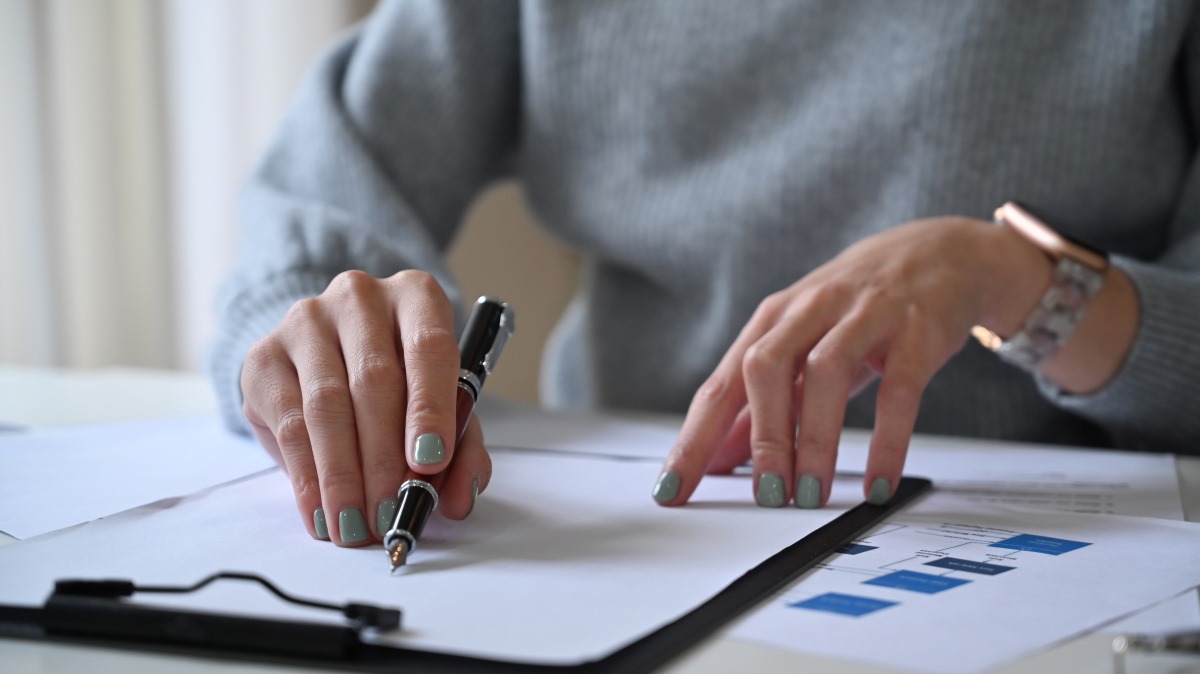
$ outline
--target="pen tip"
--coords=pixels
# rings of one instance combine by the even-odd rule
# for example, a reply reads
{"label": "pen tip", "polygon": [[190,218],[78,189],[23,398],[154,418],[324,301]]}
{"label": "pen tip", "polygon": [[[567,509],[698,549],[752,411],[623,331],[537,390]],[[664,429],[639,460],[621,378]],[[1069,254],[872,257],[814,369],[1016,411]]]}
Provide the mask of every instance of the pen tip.
{"label": "pen tip", "polygon": [[408,546],[406,542],[400,541],[395,547],[389,550],[389,559],[393,573],[398,568],[405,565],[407,560]]}

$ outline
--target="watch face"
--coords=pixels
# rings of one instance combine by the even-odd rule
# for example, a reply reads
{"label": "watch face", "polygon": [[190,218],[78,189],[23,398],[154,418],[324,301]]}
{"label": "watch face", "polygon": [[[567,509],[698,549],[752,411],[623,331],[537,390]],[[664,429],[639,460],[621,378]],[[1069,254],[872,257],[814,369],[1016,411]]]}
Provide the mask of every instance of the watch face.
{"label": "watch face", "polygon": [[1108,266],[1107,254],[1102,250],[1087,243],[1055,231],[1048,226],[1029,209],[1015,202],[1008,202],[996,211],[997,220],[1012,227],[1056,260],[1065,257],[1072,259],[1089,268],[1098,271],[1105,271]]}

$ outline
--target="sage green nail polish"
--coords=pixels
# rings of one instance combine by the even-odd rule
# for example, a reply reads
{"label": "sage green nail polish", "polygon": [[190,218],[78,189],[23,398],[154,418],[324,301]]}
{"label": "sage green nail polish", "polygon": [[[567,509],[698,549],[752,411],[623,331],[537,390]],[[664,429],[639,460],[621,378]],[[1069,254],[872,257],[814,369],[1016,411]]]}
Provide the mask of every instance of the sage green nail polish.
{"label": "sage green nail polish", "polygon": [[660,476],[652,492],[652,496],[655,501],[659,503],[666,503],[675,499],[678,494],[681,480],[679,475],[674,471],[665,471]]}
{"label": "sage green nail polish", "polygon": [[329,540],[329,535],[325,515],[322,508],[317,508],[313,513],[313,520],[315,532],[318,539],[325,540]]}
{"label": "sage green nail polish", "polygon": [[891,495],[891,486],[889,481],[884,478],[876,478],[869,489],[868,498],[868,502],[874,505],[881,505],[887,501]]}
{"label": "sage green nail polish", "polygon": [[345,508],[339,514],[339,527],[341,542],[346,543],[355,542],[367,540],[368,534],[365,520],[361,511],[357,508]]}
{"label": "sage green nail polish", "polygon": [[758,505],[764,507],[781,507],[785,502],[785,494],[784,481],[780,475],[773,473],[765,473],[760,475],[757,489],[756,498]]}
{"label": "sage green nail polish", "polygon": [[399,502],[395,499],[387,499],[379,503],[377,510],[377,531],[382,537],[391,528]]}
{"label": "sage green nail polish", "polygon": [[470,516],[473,511],[479,492],[479,482],[477,478],[472,478],[471,504],[466,516]]}
{"label": "sage green nail polish", "polygon": [[441,462],[445,456],[445,449],[442,439],[437,435],[432,433],[428,433],[418,437],[415,444],[414,453],[414,458],[416,463],[424,465],[435,464]]}
{"label": "sage green nail polish", "polygon": [[795,501],[797,508],[814,509],[819,507],[822,489],[820,480],[814,476],[806,474],[801,476],[798,482]]}

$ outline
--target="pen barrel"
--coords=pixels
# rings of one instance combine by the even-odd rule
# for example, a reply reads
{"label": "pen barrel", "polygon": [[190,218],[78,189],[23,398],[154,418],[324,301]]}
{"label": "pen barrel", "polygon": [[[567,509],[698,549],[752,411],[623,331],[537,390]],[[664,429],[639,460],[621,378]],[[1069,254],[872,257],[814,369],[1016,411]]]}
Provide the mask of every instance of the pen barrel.
{"label": "pen barrel", "polygon": [[437,504],[437,496],[432,485],[426,482],[418,480],[410,480],[401,486],[398,496],[399,502],[391,531],[396,532],[404,532],[411,536],[414,543],[419,540],[425,526]]}
{"label": "pen barrel", "polygon": [[510,335],[514,332],[515,326],[514,314],[509,305],[497,299],[485,296],[478,299],[469,315],[459,342],[460,360],[460,369],[470,374],[475,379],[476,395],[493,369]]}

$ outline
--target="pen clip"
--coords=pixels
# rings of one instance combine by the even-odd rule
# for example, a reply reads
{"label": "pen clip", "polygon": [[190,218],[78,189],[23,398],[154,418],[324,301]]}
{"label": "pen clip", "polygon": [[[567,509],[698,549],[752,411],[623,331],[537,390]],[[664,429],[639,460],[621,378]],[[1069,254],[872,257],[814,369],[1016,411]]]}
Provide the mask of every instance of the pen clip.
{"label": "pen clip", "polygon": [[491,348],[484,354],[481,365],[486,373],[490,375],[497,363],[503,349],[515,328],[515,315],[508,303],[501,303],[502,309],[497,326],[497,333]]}

